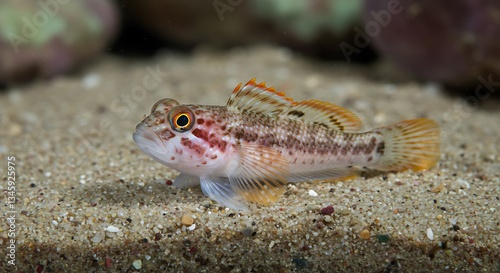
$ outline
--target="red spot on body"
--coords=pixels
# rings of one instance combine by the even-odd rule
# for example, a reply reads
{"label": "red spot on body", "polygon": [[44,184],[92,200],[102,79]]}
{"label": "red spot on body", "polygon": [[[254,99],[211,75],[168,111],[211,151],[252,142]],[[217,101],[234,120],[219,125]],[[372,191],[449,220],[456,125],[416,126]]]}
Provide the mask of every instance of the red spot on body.
{"label": "red spot on body", "polygon": [[209,137],[208,132],[204,130],[196,128],[192,132],[192,134],[198,138],[200,138],[206,141],[208,141]]}
{"label": "red spot on body", "polygon": [[[197,154],[201,154],[205,152],[205,149],[199,145],[195,144],[188,138],[181,138],[181,145],[182,145],[189,148],[190,150],[194,150]],[[189,157],[192,158],[192,156]]]}
{"label": "red spot on body", "polygon": [[175,158],[173,155],[171,158],[172,161],[176,159]]}
{"label": "red spot on body", "polygon": [[201,119],[197,119],[197,123],[199,124],[203,124],[205,120],[200,118]]}
{"label": "red spot on body", "polygon": [[[210,148],[214,148],[217,147],[220,151],[225,152],[227,144],[227,142],[225,141],[219,140],[215,134],[209,134],[206,130],[202,130],[202,129],[197,128],[192,131],[193,135],[198,138],[202,139],[210,144]],[[208,124],[208,120],[206,123]]]}

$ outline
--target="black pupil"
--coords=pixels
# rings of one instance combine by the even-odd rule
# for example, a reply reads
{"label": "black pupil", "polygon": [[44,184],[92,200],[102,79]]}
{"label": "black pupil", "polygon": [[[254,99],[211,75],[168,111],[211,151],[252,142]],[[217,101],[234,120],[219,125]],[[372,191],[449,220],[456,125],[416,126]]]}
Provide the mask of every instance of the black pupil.
{"label": "black pupil", "polygon": [[189,121],[189,119],[186,115],[182,115],[178,117],[176,122],[178,127],[183,127],[187,125],[188,125]]}

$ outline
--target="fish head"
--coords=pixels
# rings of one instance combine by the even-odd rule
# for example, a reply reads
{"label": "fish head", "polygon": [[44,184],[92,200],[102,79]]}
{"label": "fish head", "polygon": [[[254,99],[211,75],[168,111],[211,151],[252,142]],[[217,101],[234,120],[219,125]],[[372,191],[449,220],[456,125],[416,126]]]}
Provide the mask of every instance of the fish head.
{"label": "fish head", "polygon": [[174,99],[162,99],[152,107],[150,115],[137,125],[133,138],[140,149],[147,155],[159,162],[182,173],[196,176],[211,175],[216,175],[223,171],[226,161],[225,155],[227,143],[224,138],[219,125],[217,121],[213,120],[216,115],[210,108],[196,105],[182,105]]}

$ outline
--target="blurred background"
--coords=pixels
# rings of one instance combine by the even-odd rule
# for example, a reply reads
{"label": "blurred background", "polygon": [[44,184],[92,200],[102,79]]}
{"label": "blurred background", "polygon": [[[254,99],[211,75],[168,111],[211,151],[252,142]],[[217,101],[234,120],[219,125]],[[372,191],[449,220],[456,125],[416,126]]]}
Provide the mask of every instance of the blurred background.
{"label": "blurred background", "polygon": [[[16,257],[19,268],[8,272],[139,272],[218,272],[287,272],[423,272],[499,272],[498,203],[500,159],[499,93],[500,85],[500,0],[95,0],[0,0],[0,158],[16,158],[18,228]],[[182,103],[223,105],[236,85],[255,77],[298,101],[312,98],[336,103],[360,116],[364,131],[409,118],[426,117],[436,120],[442,128],[442,159],[437,167],[422,173],[371,175],[343,183],[291,186],[286,198],[272,206],[259,208],[259,213],[242,216],[218,207],[197,188],[182,191],[170,186],[177,173],[145,156],[131,139],[136,125],[160,98],[173,98]],[[0,257],[7,257],[10,233],[6,219],[0,226]],[[7,205],[12,196],[10,184],[0,182],[0,203]],[[332,205],[336,206],[328,222],[320,209]],[[0,173],[7,183],[7,162],[3,162]],[[182,222],[184,214],[196,222],[189,226]],[[0,268],[8,268],[5,258],[0,258]]]}
{"label": "blurred background", "polygon": [[139,1],[123,0],[3,0],[0,4],[0,85],[4,87],[41,80],[76,71],[105,54],[113,54],[122,57],[150,57],[165,49],[188,53],[201,47],[208,47],[223,51],[235,47],[245,47],[257,44],[268,44],[288,48],[296,53],[327,62],[345,64],[358,63],[363,65],[384,64],[376,67],[382,70],[386,67],[405,78],[439,83],[457,89],[466,89],[476,87],[479,75],[493,83],[500,71],[500,3],[496,0],[444,0],[440,1],[426,0],[306,0],[302,1],[280,0],[213,0],[209,1],[143,0]]}

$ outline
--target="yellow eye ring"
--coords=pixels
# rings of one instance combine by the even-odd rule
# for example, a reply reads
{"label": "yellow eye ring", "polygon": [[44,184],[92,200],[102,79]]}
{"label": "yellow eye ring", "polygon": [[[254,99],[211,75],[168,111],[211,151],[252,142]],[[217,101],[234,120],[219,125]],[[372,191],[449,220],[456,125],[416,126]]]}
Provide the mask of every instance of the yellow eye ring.
{"label": "yellow eye ring", "polygon": [[194,123],[194,116],[192,112],[189,108],[181,106],[177,107],[175,107],[170,111],[169,116],[169,121],[171,126],[173,130],[180,132],[184,132],[188,131],[193,127]]}

